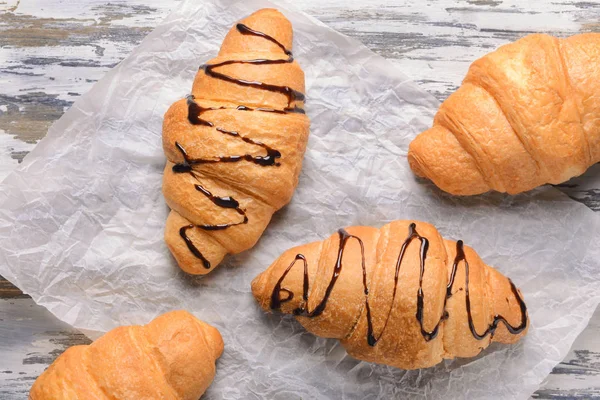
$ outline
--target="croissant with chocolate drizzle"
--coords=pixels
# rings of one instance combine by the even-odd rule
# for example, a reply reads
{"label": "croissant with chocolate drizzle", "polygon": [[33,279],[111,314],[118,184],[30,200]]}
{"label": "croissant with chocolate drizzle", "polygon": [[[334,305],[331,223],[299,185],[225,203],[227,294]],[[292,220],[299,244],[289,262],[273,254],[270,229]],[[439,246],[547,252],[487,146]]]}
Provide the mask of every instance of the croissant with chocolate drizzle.
{"label": "croissant with chocolate drizzle", "polygon": [[307,244],[288,250],[252,282],[252,292],[262,308],[293,314],[307,330],[319,336],[339,339],[350,355],[361,360],[385,364],[404,369],[428,368],[446,359],[475,356],[492,342],[515,343],[526,333],[529,324],[525,303],[513,282],[482,261],[474,250],[458,242],[443,239],[434,226],[423,222],[395,221],[379,229],[368,227],[353,227],[342,229],[324,241]]}
{"label": "croissant with chocolate drizzle", "polygon": [[166,223],[165,234],[166,243],[182,269],[190,274],[206,274],[216,267],[227,253],[239,253],[254,246],[275,212],[290,201],[297,183],[309,133],[309,120],[304,111],[304,73],[292,56],[292,25],[277,9],[262,9],[236,24],[226,36],[217,57],[199,68],[190,96],[173,104],[165,115],[163,129],[163,148],[168,160],[163,177],[163,193],[171,211]]}

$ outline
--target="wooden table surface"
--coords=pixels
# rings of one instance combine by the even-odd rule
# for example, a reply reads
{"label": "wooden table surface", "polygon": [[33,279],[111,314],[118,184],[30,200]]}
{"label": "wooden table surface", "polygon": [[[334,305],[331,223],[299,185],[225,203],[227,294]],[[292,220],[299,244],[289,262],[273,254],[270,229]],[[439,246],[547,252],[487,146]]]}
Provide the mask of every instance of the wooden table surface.
{"label": "wooden table surface", "polygon": [[[48,128],[74,101],[123,58],[177,5],[178,1],[150,0],[0,0],[0,180],[14,168],[45,134]],[[326,2],[319,0],[295,0],[295,5],[334,28],[361,41],[375,52],[391,60],[405,73],[440,100],[445,99],[460,83],[470,62],[502,44],[533,32],[545,32],[561,36],[584,32],[600,32],[600,3],[593,1],[572,1],[564,0],[525,2],[513,0],[414,1],[406,0],[337,0]],[[0,400],[25,399],[31,383],[67,346],[90,342],[83,334],[63,323],[0,277]],[[541,399],[600,399],[600,312],[597,311],[589,326],[580,336],[564,361],[558,365],[533,397]],[[574,199],[582,202],[595,211],[600,211],[600,165],[595,165],[583,176],[559,187]]]}

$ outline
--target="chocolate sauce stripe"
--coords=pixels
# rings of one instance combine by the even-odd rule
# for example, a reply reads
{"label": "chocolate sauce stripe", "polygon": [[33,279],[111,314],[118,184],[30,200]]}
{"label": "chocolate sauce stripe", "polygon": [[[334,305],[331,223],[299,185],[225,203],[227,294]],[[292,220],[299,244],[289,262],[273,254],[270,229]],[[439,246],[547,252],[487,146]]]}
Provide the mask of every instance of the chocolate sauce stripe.
{"label": "chocolate sauce stripe", "polygon": [[[282,115],[295,116],[296,114],[305,115],[305,111],[301,108],[289,110],[277,109],[269,107],[263,106],[246,105],[242,104],[242,105],[235,104],[225,100],[209,99],[205,99],[201,98],[196,101],[196,97],[193,95],[189,95],[185,98],[194,100],[197,106],[202,109],[201,113],[223,110],[229,110],[242,111],[257,112],[272,113]],[[224,103],[227,105],[221,105],[217,107],[211,106],[201,106],[197,101],[204,101],[212,103]],[[189,101],[188,106],[189,108]]]}
{"label": "chocolate sauce stripe", "polygon": [[294,111],[299,108],[291,105],[297,101],[305,101],[305,94],[288,86],[271,84],[263,82],[242,79],[233,77],[220,72],[215,71],[215,69],[223,66],[235,64],[272,65],[290,63],[294,61],[292,52],[281,43],[274,38],[262,32],[256,31],[243,24],[239,23],[235,26],[241,34],[249,34],[262,37],[274,43],[283,50],[288,59],[279,59],[275,60],[269,59],[237,60],[228,60],[213,64],[207,64],[200,67],[204,72],[208,76],[243,86],[247,86],[280,93],[286,95],[288,99],[288,104],[284,111]]}
{"label": "chocolate sauce stripe", "polygon": [[261,37],[275,44],[287,55],[292,55],[292,52],[286,48],[287,47],[276,39],[266,33],[255,30],[241,23],[236,24],[236,29],[242,34],[248,34]]}
{"label": "chocolate sauce stripe", "polygon": [[[280,166],[276,159],[281,158],[281,153],[277,150],[257,140],[242,135],[238,132],[215,126],[213,122],[201,118],[202,112],[215,108],[204,108],[194,101],[194,97],[190,95],[187,100],[188,106],[188,118],[191,124],[206,126],[213,128],[219,133],[233,137],[237,140],[240,140],[253,146],[260,147],[266,151],[267,155],[254,155],[248,154],[228,156],[216,156],[210,159],[193,159],[185,155],[184,163],[191,165],[222,162],[231,162],[248,161],[263,166]],[[176,146],[181,150],[181,146],[176,142]]]}
{"label": "chocolate sauce stripe", "polygon": [[[220,55],[210,61],[220,60],[218,62],[203,64],[198,69],[203,69],[206,65],[213,66],[221,66],[235,64],[244,64],[248,63],[252,64],[258,62],[265,62],[263,61],[273,62],[279,64],[286,64],[295,62],[293,56],[288,54],[286,58],[282,58],[280,54],[275,54],[272,52],[262,50],[264,51],[256,51],[252,52],[252,55],[258,54],[265,57],[256,58],[256,57],[243,58],[249,53],[228,53],[224,55]],[[240,58],[229,58],[235,55],[243,56]]]}
{"label": "chocolate sauce stripe", "polygon": [[218,179],[223,191],[228,190],[235,191],[239,193],[237,194],[244,195],[250,197],[255,201],[265,206],[273,208],[277,208],[277,207],[268,203],[261,197],[260,197],[255,193],[248,190],[244,188],[240,182],[232,181],[221,176],[217,174],[212,174],[206,171],[199,171],[193,170],[194,173],[199,175],[199,178],[205,178],[213,181]]}
{"label": "chocolate sauce stripe", "polygon": [[[196,103],[193,96],[188,96],[188,119],[191,124],[210,127],[221,133],[243,141],[253,146],[259,147],[266,151],[266,155],[253,155],[248,153],[240,155],[218,156],[207,159],[196,159],[190,158],[182,145],[176,141],[175,145],[182,154],[184,161],[180,163],[175,163],[172,168],[173,173],[188,173],[196,180],[195,189],[211,200],[217,207],[235,209],[239,215],[243,216],[242,221],[220,224],[204,224],[196,225],[192,224],[181,227],[179,232],[186,245],[192,254],[201,261],[206,269],[210,269],[211,265],[209,261],[201,252],[187,235],[189,229],[198,228],[208,232],[224,230],[230,227],[248,223],[248,218],[244,209],[240,208],[239,202],[230,196],[215,196],[203,186],[198,176],[198,172],[193,169],[194,165],[221,163],[234,163],[242,161],[250,162],[263,167],[272,166],[276,167],[280,165],[276,160],[282,157],[280,152],[261,142],[242,135],[238,132],[219,127],[212,122],[202,118],[202,112],[227,109],[227,106],[211,107],[203,107]],[[294,103],[305,100],[304,94],[289,87],[239,79],[214,71],[217,67],[234,64],[275,65],[273,64],[293,63],[293,55],[285,46],[272,37],[264,33],[254,30],[243,24],[237,24],[236,27],[241,34],[248,34],[262,37],[278,45],[288,57],[287,59],[278,59],[228,60],[215,64],[208,64],[201,67],[208,76],[235,83],[242,86],[250,86],[260,89],[279,92],[287,96],[288,100],[288,106],[282,110],[263,107],[249,107],[241,104],[234,108],[238,111],[248,111],[269,112],[281,114],[294,113],[304,113],[304,109]]]}
{"label": "chocolate sauce stripe", "polygon": [[[313,318],[322,314],[326,307],[328,300],[343,269],[343,255],[347,242],[351,239],[357,240],[361,247],[363,279],[363,286],[365,298],[365,308],[367,323],[367,341],[370,346],[375,346],[385,332],[392,313],[396,297],[402,263],[408,247],[412,241],[416,239],[420,241],[419,254],[419,287],[417,293],[417,307],[416,318],[419,324],[421,333],[426,342],[432,340],[437,336],[440,326],[449,316],[447,309],[447,299],[452,296],[452,291],[458,267],[462,261],[465,266],[465,306],[467,311],[469,327],[475,339],[480,340],[489,335],[493,335],[499,324],[503,323],[511,334],[518,334],[526,329],[528,321],[526,306],[513,282],[509,279],[513,294],[520,307],[521,315],[521,325],[514,327],[501,315],[496,315],[491,323],[483,334],[479,334],[475,329],[472,316],[469,289],[469,266],[465,256],[462,241],[457,241],[457,251],[447,286],[442,315],[432,330],[428,332],[423,326],[423,319],[425,295],[423,291],[423,280],[425,272],[427,254],[429,247],[429,241],[417,232],[415,223],[410,223],[408,236],[401,246],[395,268],[394,287],[390,305],[383,325],[378,336],[374,332],[372,315],[369,300],[369,288],[367,282],[367,272],[365,263],[364,244],[360,238],[350,234],[343,229],[338,230],[339,240],[339,245],[337,257],[332,276],[322,299],[311,312],[308,308],[309,296],[309,283],[307,262],[303,254],[298,254],[282,275],[274,287],[271,296],[270,309],[279,309],[282,304],[293,299],[294,293],[282,286],[284,279],[295,265],[298,260],[303,260],[304,268],[303,291],[303,300],[297,308],[293,310],[293,315]],[[286,299],[281,299],[281,292],[286,293]]]}
{"label": "chocolate sauce stripe", "polygon": [[193,170],[196,172],[201,172],[199,176],[214,180],[218,179],[223,186],[230,188],[235,191],[237,191],[240,195],[244,195],[250,197],[255,201],[262,205],[276,209],[278,208],[277,205],[270,204],[264,197],[243,187],[242,183],[234,180],[229,179],[218,174],[218,171],[214,172],[210,171],[199,171]]}
{"label": "chocolate sauce stripe", "polygon": [[[282,86],[258,81],[241,79],[230,76],[220,72],[214,71],[214,69],[228,64],[220,63],[222,64],[206,65],[203,69],[205,74],[210,77],[223,80],[229,82],[242,86],[246,86],[275,92],[285,95],[288,99],[288,106],[283,110],[293,110],[292,103],[305,100],[305,95],[301,92],[294,89],[288,86]],[[255,62],[248,61],[242,62],[236,60],[232,60],[238,63],[260,65],[272,65],[277,63],[267,60],[254,60]]]}
{"label": "chocolate sauce stripe", "polygon": [[[201,178],[204,178],[212,180],[219,180],[220,184],[225,187],[222,189],[230,189],[238,192],[239,194],[254,198],[253,200],[265,206],[277,209],[278,205],[269,203],[267,199],[259,194],[251,191],[245,188],[242,183],[228,178],[222,175],[219,175],[219,171],[201,170],[192,169],[191,170]],[[170,160],[173,164],[172,170],[181,166],[181,164],[177,164]],[[185,173],[189,171],[181,171]]]}
{"label": "chocolate sauce stripe", "polygon": [[196,226],[192,224],[180,227],[179,233],[182,238],[186,244],[186,245],[190,251],[194,256],[202,261],[203,265],[206,269],[211,269],[211,264],[197,248],[194,244],[192,240],[187,236],[187,230],[192,229]]}
{"label": "chocolate sauce stripe", "polygon": [[[193,183],[196,190],[204,195],[214,204],[222,208],[232,209],[236,210],[238,214],[245,216],[245,212],[241,209],[237,200],[230,196],[218,196],[214,195],[207,189],[203,186],[197,171],[193,170],[189,171],[190,176],[198,183]],[[214,180],[214,178],[210,178],[208,179]],[[229,189],[233,189],[231,185]]]}

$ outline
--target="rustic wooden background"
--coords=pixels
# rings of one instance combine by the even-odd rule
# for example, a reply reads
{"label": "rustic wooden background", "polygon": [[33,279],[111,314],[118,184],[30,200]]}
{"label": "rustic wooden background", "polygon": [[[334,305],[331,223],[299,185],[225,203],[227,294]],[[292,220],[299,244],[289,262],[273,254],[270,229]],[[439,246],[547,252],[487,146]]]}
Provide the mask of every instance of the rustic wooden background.
{"label": "rustic wooden background", "polygon": [[[0,180],[10,172],[46,133],[48,127],[82,94],[130,52],[177,4],[178,0],[0,0]],[[600,2],[557,0],[551,1],[481,0],[441,1],[379,0],[295,0],[295,5],[334,28],[361,41],[375,52],[391,60],[405,73],[440,100],[445,99],[459,84],[471,61],[507,42],[533,32],[545,32],[561,36],[584,32],[600,32]],[[0,400],[25,399],[31,383],[67,346],[90,342],[84,335],[59,321],[0,276]],[[596,312],[589,326],[576,341],[569,355],[552,373],[533,397],[541,399],[600,399],[600,312]],[[596,165],[583,176],[560,187],[574,199],[582,202],[595,211],[600,211],[600,165]]]}

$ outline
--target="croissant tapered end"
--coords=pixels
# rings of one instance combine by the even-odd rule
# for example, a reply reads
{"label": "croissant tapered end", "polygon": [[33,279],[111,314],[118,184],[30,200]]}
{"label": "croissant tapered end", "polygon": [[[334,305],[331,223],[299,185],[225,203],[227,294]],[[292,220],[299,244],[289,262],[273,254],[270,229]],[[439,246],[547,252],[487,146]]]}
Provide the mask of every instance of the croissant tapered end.
{"label": "croissant tapered end", "polygon": [[[282,13],[275,9],[260,9],[237,23],[254,30],[277,39],[277,41],[287,49],[292,49],[293,31],[291,23]],[[266,52],[278,53],[282,50],[276,43],[266,40],[260,36],[249,37],[239,30],[237,25],[230,29],[222,44],[219,56],[235,53],[243,53]]]}
{"label": "croissant tapered end", "polygon": [[269,268],[254,278],[251,284],[252,293],[261,308],[267,312],[271,312],[275,309],[292,313],[294,309],[300,306],[302,301],[302,287],[293,286],[294,293],[300,293],[280,302],[278,301],[281,296],[279,296],[278,277],[284,274],[288,277],[293,278],[293,282],[301,284],[303,280],[301,276],[304,270],[303,266],[307,256],[313,253],[310,248],[314,245],[309,243],[309,245],[299,246],[288,250],[273,262]]}
{"label": "croissant tapered end", "polygon": [[409,146],[408,159],[411,168],[417,176],[431,180],[434,184],[444,191],[457,195],[472,195],[484,193],[490,189],[484,180],[472,157],[464,151],[454,136],[447,130],[438,126],[434,127],[422,133],[413,140]]}
{"label": "croissant tapered end", "polygon": [[433,128],[422,133],[411,143],[408,159],[415,174],[428,178],[444,191],[460,195],[480,194],[488,190],[517,194],[547,183],[558,184],[583,173],[588,167],[600,160],[600,102],[595,94],[600,88],[597,77],[600,66],[600,34],[582,34],[561,40],[545,34],[534,34],[502,47],[478,60],[472,64],[460,88],[443,103],[435,117]]}
{"label": "croissant tapered end", "polygon": [[[189,274],[196,275],[204,275],[209,273],[220,263],[227,253],[227,249],[218,242],[208,233],[200,229],[195,229],[193,225],[185,218],[175,211],[172,210],[168,216],[165,228],[164,237],[166,244],[182,270]],[[197,248],[195,243],[205,243],[202,252]]]}
{"label": "croissant tapered end", "polygon": [[165,354],[178,354],[185,357],[189,352],[189,338],[179,337],[183,331],[185,332],[195,326],[199,331],[200,335],[205,341],[207,351],[212,355],[212,359],[216,360],[221,356],[224,349],[224,343],[221,335],[218,329],[200,320],[186,310],[177,310],[163,314],[152,321],[145,328],[154,334],[157,342],[164,341],[165,346],[164,351]]}
{"label": "croissant tapered end", "polygon": [[[275,308],[285,312],[292,312],[301,305],[303,299],[302,295],[303,287],[294,285],[297,283],[303,284],[304,266],[308,267],[307,272],[313,269],[308,266],[318,264],[322,242],[315,242],[299,246],[289,249],[276,259],[268,269],[260,274],[253,280],[251,285],[253,295],[263,310],[270,311]],[[284,274],[295,283],[291,287],[282,291],[289,290],[294,293],[299,293],[279,302],[280,297],[274,295],[278,295],[278,277]]]}
{"label": "croissant tapered end", "polygon": [[267,287],[266,285],[268,280],[267,272],[263,272],[254,278],[251,283],[251,287],[252,293],[254,297],[257,301],[259,305],[263,310],[268,312],[271,310],[270,305],[270,296],[266,295]]}
{"label": "croissant tapered end", "polygon": [[483,262],[475,251],[461,243],[443,239],[433,225],[415,221],[395,221],[379,229],[364,227],[351,227],[340,230],[326,240],[289,249],[251,283],[253,295],[264,310],[275,310],[294,315],[307,330],[319,336],[339,339],[350,355],[361,360],[385,364],[405,369],[425,368],[455,357],[474,357],[492,342],[514,343],[526,334],[529,324],[527,311],[522,295],[510,280]]}
{"label": "croissant tapered end", "polygon": [[147,325],[120,327],[107,333],[89,346],[74,346],[65,351],[33,384],[29,397],[33,400],[69,399],[74,400],[103,399],[137,400],[142,399],[175,398],[185,400],[197,400],[206,390],[214,378],[216,370],[215,363],[223,351],[223,341],[217,329],[197,319],[187,311],[173,311],[160,316]]}
{"label": "croissant tapered end", "polygon": [[[515,343],[527,334],[530,325],[528,313],[525,304],[522,300],[523,297],[521,292],[510,279],[507,278],[494,268],[489,267],[485,269],[487,282],[492,298],[491,302],[493,306],[495,316],[501,315],[506,317],[507,324],[499,322],[493,336],[492,340],[496,342],[508,344]],[[510,326],[520,326],[523,328],[515,332]]]}

